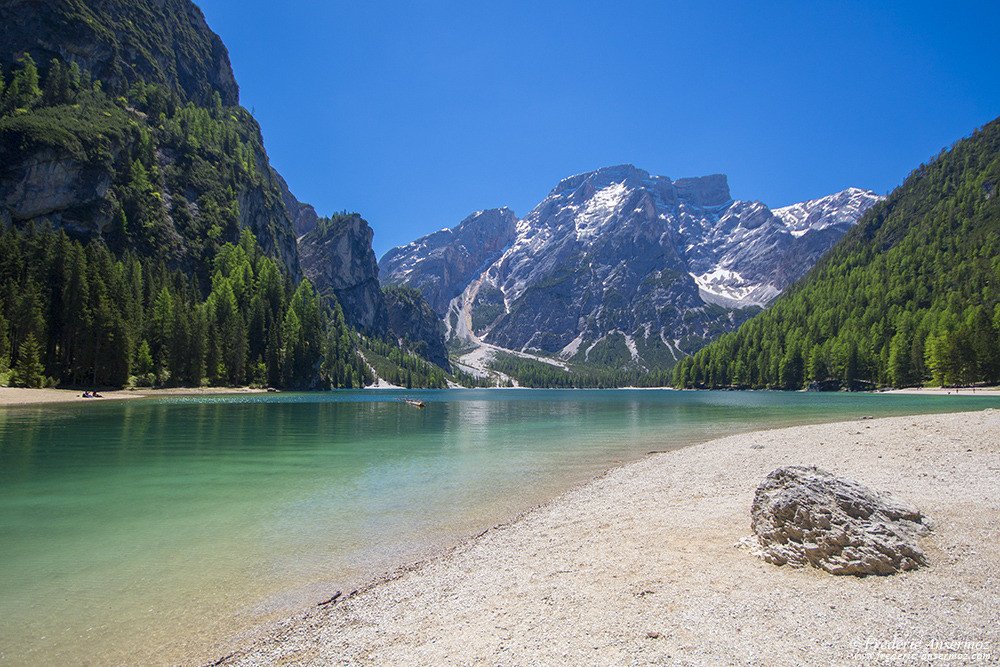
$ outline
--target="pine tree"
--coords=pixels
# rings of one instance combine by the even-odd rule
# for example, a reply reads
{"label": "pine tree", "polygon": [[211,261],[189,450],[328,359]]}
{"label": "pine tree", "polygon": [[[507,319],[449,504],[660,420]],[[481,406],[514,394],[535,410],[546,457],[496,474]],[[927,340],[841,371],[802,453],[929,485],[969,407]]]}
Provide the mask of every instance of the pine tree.
{"label": "pine tree", "polygon": [[[0,312],[0,371],[4,371],[8,369],[10,365],[10,342],[8,332],[8,323],[4,318],[2,312]],[[0,73],[0,79],[2,79],[2,73]]]}
{"label": "pine tree", "polygon": [[41,387],[44,380],[44,367],[41,362],[39,344],[35,338],[34,333],[29,333],[19,347],[17,363],[14,369],[13,381],[19,386],[30,387]]}
{"label": "pine tree", "polygon": [[9,111],[14,109],[31,107],[37,99],[41,97],[41,91],[39,87],[39,79],[36,66],[30,54],[25,53],[17,60],[21,67],[16,71],[4,97],[4,109]]}
{"label": "pine tree", "polygon": [[174,335],[174,328],[175,324],[173,299],[167,287],[163,286],[153,303],[150,311],[149,332],[148,339],[152,341],[151,352],[156,367],[160,370],[172,368],[173,364],[170,354],[172,350],[170,344]]}
{"label": "pine tree", "polygon": [[69,83],[67,74],[65,69],[58,59],[52,59],[49,68],[42,93],[42,103],[46,106],[51,106],[68,103],[69,99]]}
{"label": "pine tree", "polygon": [[143,338],[137,347],[135,355],[135,360],[133,366],[135,373],[140,376],[145,376],[153,373],[154,367],[154,362],[148,341]]}

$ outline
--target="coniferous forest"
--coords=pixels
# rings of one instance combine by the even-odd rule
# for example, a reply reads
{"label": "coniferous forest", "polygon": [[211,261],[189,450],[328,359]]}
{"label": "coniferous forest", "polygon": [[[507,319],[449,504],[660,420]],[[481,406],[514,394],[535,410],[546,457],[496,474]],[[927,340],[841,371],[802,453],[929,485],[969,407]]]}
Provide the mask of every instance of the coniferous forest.
{"label": "coniferous forest", "polygon": [[[53,59],[43,75],[29,55],[24,55],[9,76],[0,71],[0,164],[15,164],[27,155],[50,152],[82,165],[81,173],[109,181],[106,197],[74,212],[59,225],[6,223],[0,234],[0,373],[19,386],[252,385],[291,388],[355,388],[374,382],[373,366],[362,356],[364,348],[387,377],[405,381],[408,386],[445,386],[449,374],[433,370],[394,340],[365,337],[349,328],[336,300],[318,297],[308,279],[294,282],[278,251],[283,230],[262,228],[253,233],[239,224],[241,194],[253,189],[263,193],[263,209],[282,207],[274,174],[267,165],[258,125],[242,106],[223,106],[217,92],[204,107],[182,102],[177,93],[163,85],[135,82],[125,95],[112,96],[84,70]],[[264,252],[258,238],[267,239],[272,251]],[[108,219],[102,227],[88,221]]]}
{"label": "coniferous forest", "polygon": [[194,276],[169,268],[162,262],[143,261],[131,251],[118,260],[103,244],[74,242],[62,231],[44,230],[5,231],[0,238],[0,361],[13,362],[11,381],[24,386],[63,384],[78,386],[171,385],[266,385],[278,387],[358,387],[372,381],[372,373],[356,352],[357,336],[346,327],[338,306],[324,310],[307,280],[295,287],[279,270],[275,261],[262,255],[252,236],[245,231],[239,244],[225,244],[218,252],[207,296]]}
{"label": "coniferous forest", "polygon": [[827,387],[867,388],[889,386],[995,384],[1000,378],[1000,171],[1000,120],[996,120],[944,151],[937,158],[913,171],[901,186],[878,204],[797,284],[780,297],[767,311],[675,366],[674,382],[677,387],[722,387],[799,389],[814,381]]}

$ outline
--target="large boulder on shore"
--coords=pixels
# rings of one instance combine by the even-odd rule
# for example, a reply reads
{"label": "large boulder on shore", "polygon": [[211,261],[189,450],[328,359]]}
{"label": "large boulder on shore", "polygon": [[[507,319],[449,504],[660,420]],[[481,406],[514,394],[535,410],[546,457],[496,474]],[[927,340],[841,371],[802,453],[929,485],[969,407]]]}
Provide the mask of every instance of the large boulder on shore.
{"label": "large boulder on shore", "polygon": [[788,466],[772,471],[758,488],[752,507],[752,527],[766,561],[779,565],[803,566],[809,564],[833,574],[847,575],[886,575],[926,565],[926,559],[915,538],[928,530],[926,518],[912,505],[816,467]]}

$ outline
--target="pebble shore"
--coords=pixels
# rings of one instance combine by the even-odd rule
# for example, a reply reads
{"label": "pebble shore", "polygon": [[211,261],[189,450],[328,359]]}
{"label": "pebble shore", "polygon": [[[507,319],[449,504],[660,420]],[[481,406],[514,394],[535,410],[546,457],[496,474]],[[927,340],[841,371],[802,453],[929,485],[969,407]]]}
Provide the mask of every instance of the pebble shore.
{"label": "pebble shore", "polygon": [[[228,665],[444,664],[455,665],[726,665],[995,664],[1000,661],[1000,521],[1000,410],[853,421],[742,434],[648,457],[623,466],[433,558],[400,569],[361,589],[278,625],[267,636],[216,663]],[[816,465],[913,503],[934,521],[935,530],[921,541],[930,566],[890,577],[836,577],[814,569],[771,566],[754,556],[744,541],[750,534],[750,506],[756,487],[769,472],[782,465]]]}

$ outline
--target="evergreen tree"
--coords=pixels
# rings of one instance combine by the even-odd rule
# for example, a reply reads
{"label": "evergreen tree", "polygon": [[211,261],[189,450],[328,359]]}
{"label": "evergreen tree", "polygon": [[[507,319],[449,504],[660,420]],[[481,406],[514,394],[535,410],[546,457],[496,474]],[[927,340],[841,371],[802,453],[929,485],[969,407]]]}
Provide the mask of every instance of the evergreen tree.
{"label": "evergreen tree", "polygon": [[18,360],[14,368],[14,373],[12,379],[15,384],[25,387],[41,387],[44,380],[44,368],[40,360],[40,353],[39,344],[36,340],[34,333],[29,333],[21,344],[19,349]]}
{"label": "evergreen tree", "polygon": [[[6,371],[10,366],[10,344],[8,332],[8,324],[0,311],[0,371]],[[2,78],[2,73],[0,73],[0,78]]]}
{"label": "evergreen tree", "polygon": [[30,54],[24,53],[18,60],[21,69],[16,70],[12,80],[6,91],[3,101],[3,106],[5,111],[16,109],[26,109],[32,106],[36,100],[41,97],[41,91],[39,87],[39,79],[36,66]]}
{"label": "evergreen tree", "polygon": [[69,79],[66,71],[61,62],[57,59],[52,59],[42,93],[42,105],[51,106],[69,103],[70,99],[69,84]]}

